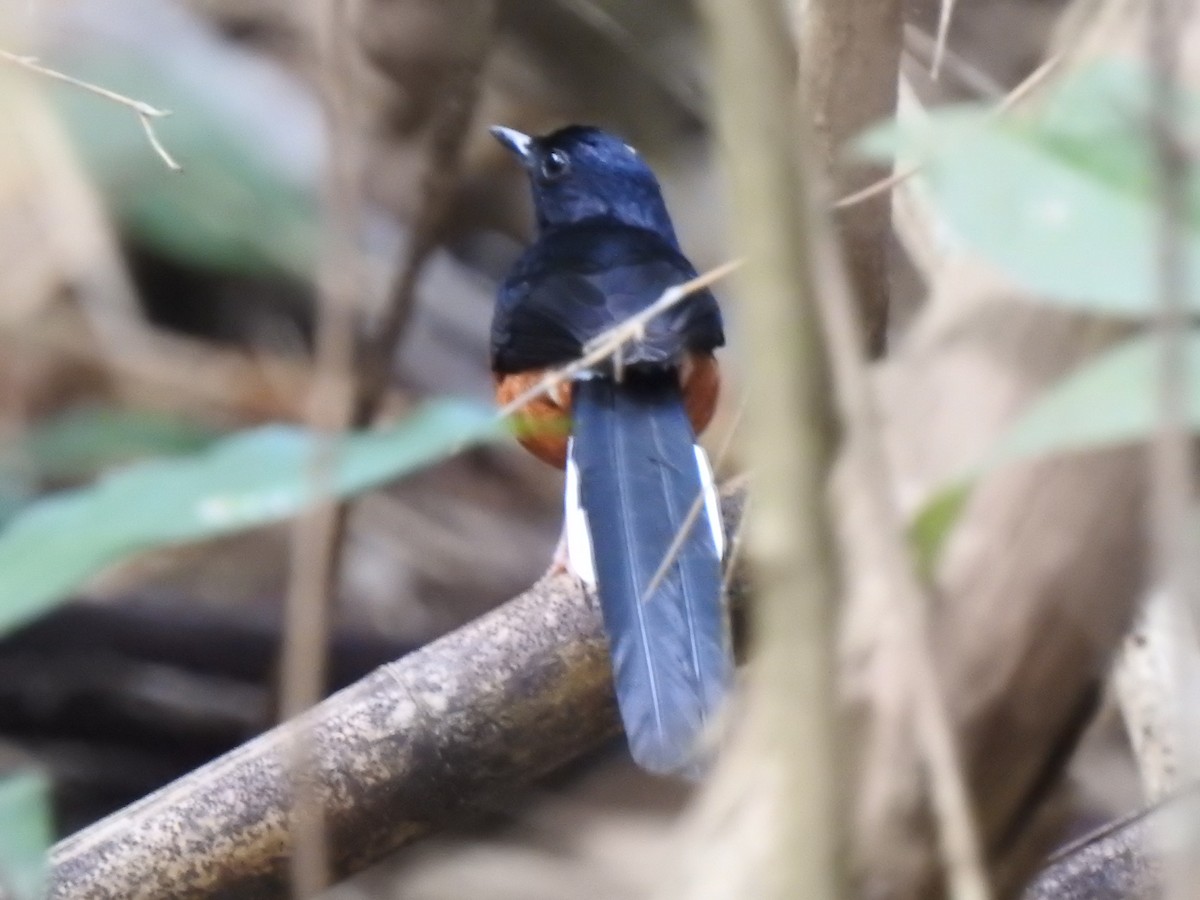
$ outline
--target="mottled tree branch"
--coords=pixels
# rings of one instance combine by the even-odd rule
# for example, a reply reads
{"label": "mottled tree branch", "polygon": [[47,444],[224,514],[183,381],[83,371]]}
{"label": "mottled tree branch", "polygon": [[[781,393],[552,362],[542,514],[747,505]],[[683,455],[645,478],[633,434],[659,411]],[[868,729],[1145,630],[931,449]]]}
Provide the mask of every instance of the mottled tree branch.
{"label": "mottled tree branch", "polygon": [[[299,728],[312,740],[311,763],[328,830],[328,855],[335,876],[352,874],[433,830],[487,811],[502,797],[598,746],[618,732],[608,655],[597,609],[569,575],[548,576],[507,604],[335,694],[298,720],[281,725],[133,805],[60,842],[52,851],[49,897],[68,898],[272,898],[287,896],[288,862],[294,839],[288,821],[290,744]],[[745,492],[734,488],[725,498],[726,525],[733,530],[739,521]],[[731,595],[742,595],[741,582],[734,577]]]}

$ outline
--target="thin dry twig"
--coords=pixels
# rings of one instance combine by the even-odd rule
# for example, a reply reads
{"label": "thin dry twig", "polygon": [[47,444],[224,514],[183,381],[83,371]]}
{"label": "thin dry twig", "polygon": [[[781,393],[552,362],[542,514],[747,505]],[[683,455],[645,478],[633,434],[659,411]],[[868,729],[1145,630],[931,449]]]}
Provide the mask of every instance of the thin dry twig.
{"label": "thin dry twig", "polygon": [[512,400],[498,411],[497,418],[504,418],[521,409],[531,401],[549,393],[584,370],[615,355],[627,342],[639,338],[650,321],[692,294],[709,286],[743,265],[743,260],[737,259],[722,264],[686,282],[667,289],[653,304],[598,336],[584,347],[584,355],[574,362],[550,372],[535,385]]}
{"label": "thin dry twig", "polygon": [[357,427],[367,426],[375,418],[390,383],[391,365],[404,335],[416,304],[416,291],[422,270],[441,239],[459,180],[463,149],[478,101],[484,65],[494,26],[495,4],[490,2],[475,5],[472,15],[480,18],[471,31],[479,34],[476,49],[448,78],[431,124],[419,205],[410,230],[411,237],[402,267],[390,294],[388,306],[372,340],[366,348],[361,367],[361,384],[355,406],[354,423]]}
{"label": "thin dry twig", "polygon": [[[332,493],[338,438],[351,424],[354,396],[353,361],[359,301],[363,293],[364,273],[357,247],[361,209],[361,156],[354,130],[352,72],[349,45],[350,25],[348,3],[335,1],[315,4],[315,29],[322,75],[322,97],[331,151],[323,183],[325,219],[319,281],[316,375],[310,397],[309,424],[318,439],[311,461],[310,478],[315,502],[296,521],[293,534],[289,584],[286,598],[282,658],[282,715],[292,720],[318,702],[325,688],[328,605],[336,581],[339,507]],[[294,842],[290,859],[292,896],[301,899],[314,896],[329,883],[330,863],[325,830],[325,814],[318,776],[317,734],[303,718],[297,723],[290,746],[289,772],[292,789],[290,824]]]}
{"label": "thin dry twig", "polygon": [[943,860],[952,896],[960,900],[986,900],[991,896],[979,834],[953,727],[947,712],[929,644],[929,611],[932,605],[915,572],[905,537],[905,523],[895,501],[894,480],[881,437],[880,418],[861,346],[856,310],[829,236],[820,248],[823,274],[820,306],[825,325],[835,385],[848,433],[846,457],[856,468],[864,500],[877,527],[863,536],[873,542],[870,551],[887,574],[899,625],[896,636],[902,642],[916,714],[919,739],[926,761]]}
{"label": "thin dry twig", "polygon": [[936,40],[930,72],[932,78],[936,81],[939,77],[946,49],[949,32],[956,0],[942,0],[940,11]]}
{"label": "thin dry twig", "polygon": [[[1200,612],[1199,569],[1197,565],[1192,526],[1195,493],[1193,445],[1187,419],[1189,406],[1187,332],[1189,321],[1189,291],[1184,230],[1187,214],[1186,186],[1191,162],[1179,138],[1175,112],[1178,107],[1181,29],[1190,4],[1176,0],[1154,0],[1148,6],[1147,50],[1153,74],[1151,129],[1157,164],[1158,207],[1157,312],[1154,324],[1159,350],[1158,395],[1158,427],[1151,448],[1151,478],[1153,553],[1157,579],[1177,612],[1173,617],[1182,632],[1176,638],[1172,660],[1180,709],[1179,763],[1184,781],[1192,782],[1200,771],[1200,718],[1189,707],[1187,688],[1196,672],[1196,625]],[[1195,807],[1182,810],[1174,825],[1180,833],[1173,835],[1168,897],[1192,897],[1200,867],[1196,857],[1200,844],[1200,825]]]}
{"label": "thin dry twig", "polygon": [[890,175],[873,183],[862,189],[846,195],[834,202],[833,209],[839,209],[853,206],[886,192],[897,186],[918,173],[922,169],[922,164],[912,164],[897,170]]}
{"label": "thin dry twig", "polygon": [[156,134],[152,120],[170,116],[171,112],[98,85],[82,80],[41,64],[36,57],[21,55],[0,49],[0,60],[47,78],[65,83],[131,109],[136,114],[152,148],[170,171],[180,172],[183,168],[168,152]]}
{"label": "thin dry twig", "polygon": [[652,48],[647,47],[623,24],[601,5],[587,0],[555,0],[559,5],[568,10],[608,40],[629,58],[631,62],[653,78],[678,104],[698,121],[705,122],[708,115],[704,98],[698,88],[674,66],[663,60],[661,54]]}
{"label": "thin dry twig", "polygon": [[[1053,56],[1042,63],[1000,101],[992,111],[993,116],[1005,114],[1027,96],[1058,68],[1065,58],[1061,53]],[[882,193],[889,191],[921,171],[924,163],[915,163],[899,169],[890,175],[860,190],[844,196],[833,203],[833,208],[838,209],[856,205]]]}
{"label": "thin dry twig", "polygon": [[1005,113],[1013,108],[1046,80],[1063,62],[1066,57],[1064,53],[1058,53],[1049,57],[1024,79],[1003,99],[995,110],[996,114]]}
{"label": "thin dry twig", "polygon": [[[951,75],[966,89],[986,100],[1000,100],[1006,93],[1002,85],[970,61],[947,47],[943,51],[943,65],[947,73]],[[916,25],[909,23],[904,26],[904,38],[905,48],[918,62],[931,67],[937,45],[936,39]]]}

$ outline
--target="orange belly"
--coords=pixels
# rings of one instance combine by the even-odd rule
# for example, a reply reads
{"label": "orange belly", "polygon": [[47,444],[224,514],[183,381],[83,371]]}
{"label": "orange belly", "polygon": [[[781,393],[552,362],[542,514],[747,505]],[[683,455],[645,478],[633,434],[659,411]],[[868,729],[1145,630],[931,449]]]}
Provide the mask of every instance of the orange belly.
{"label": "orange belly", "polygon": [[[521,410],[513,415],[518,440],[528,450],[540,459],[561,469],[565,467],[568,438],[570,434],[570,385],[563,384],[548,393],[528,402]],[[713,417],[720,389],[719,371],[715,358],[711,354],[691,356],[684,364],[681,373],[685,409],[696,435],[702,433]],[[496,399],[502,407],[539,383],[546,373],[545,369],[497,376]]]}

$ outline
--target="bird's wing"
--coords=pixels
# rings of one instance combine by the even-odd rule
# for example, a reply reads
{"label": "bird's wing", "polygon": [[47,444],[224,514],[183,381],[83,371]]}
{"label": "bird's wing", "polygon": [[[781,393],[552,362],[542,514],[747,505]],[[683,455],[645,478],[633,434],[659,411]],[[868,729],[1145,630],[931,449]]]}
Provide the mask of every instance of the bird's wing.
{"label": "bird's wing", "polygon": [[[562,229],[542,238],[524,255],[500,290],[492,330],[492,362],[498,372],[518,371],[562,364],[580,356],[585,343],[653,303],[666,289],[694,277],[696,271],[682,255],[654,233],[626,227],[591,226]],[[651,323],[644,337],[625,355],[628,362],[670,362],[684,350],[708,352],[723,343],[721,317],[714,297],[704,290],[693,295]]]}

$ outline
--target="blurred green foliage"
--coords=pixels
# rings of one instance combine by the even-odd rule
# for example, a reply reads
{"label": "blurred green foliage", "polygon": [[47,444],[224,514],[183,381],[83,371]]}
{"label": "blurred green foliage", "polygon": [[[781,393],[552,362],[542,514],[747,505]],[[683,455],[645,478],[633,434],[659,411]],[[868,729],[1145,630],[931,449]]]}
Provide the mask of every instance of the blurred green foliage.
{"label": "blurred green foliage", "polygon": [[[989,467],[1012,461],[1127,444],[1148,439],[1159,423],[1158,344],[1153,335],[1145,334],[1131,338],[1090,361],[1044,393],[1014,422],[984,463]],[[1187,339],[1187,422],[1191,429],[1200,433],[1200,332],[1192,331]]]}
{"label": "blurred green foliage", "polygon": [[[869,157],[921,160],[921,173],[940,212],[957,236],[1029,291],[1030,299],[1081,311],[1141,320],[1153,316],[1158,300],[1161,230],[1149,74],[1131,63],[1103,61],[1068,79],[1051,93],[1033,117],[1000,116],[988,108],[974,106],[935,111],[926,123],[914,126],[882,125],[860,139],[858,150]],[[972,482],[985,470],[1016,461],[1145,441],[1158,424],[1157,346],[1151,335],[1139,335],[1100,355],[1048,390],[1025,411],[980,464],[933,496],[914,520],[909,535],[922,570],[931,574],[945,540],[966,504]],[[1183,235],[1187,283],[1200,286],[1200,172],[1194,168],[1181,188],[1187,194]],[[1200,332],[1191,333],[1187,342],[1189,425],[1200,433]],[[1200,98],[1180,93],[1172,113],[1180,135],[1200,134]],[[1191,307],[1200,311],[1200,291],[1184,298]]]}
{"label": "blurred green foliage", "polygon": [[145,457],[195,452],[202,449],[218,436],[217,430],[181,418],[144,410],[119,409],[101,406],[84,406],[65,411],[32,428],[15,449],[31,461],[39,479],[49,481],[67,481],[91,476],[104,469]]}
{"label": "blurred green foliage", "polygon": [[908,542],[916,563],[918,575],[926,582],[931,582],[935,575],[937,563],[945,541],[960,517],[970,497],[972,482],[968,480],[938,492],[933,499],[926,503],[910,524],[908,531]]}
{"label": "blurred green foliage", "polygon": [[[313,500],[312,463],[319,444],[309,432],[293,426],[272,425],[224,437],[196,455],[136,463],[106,475],[89,487],[48,496],[24,508],[0,535],[0,634],[44,611],[104,566],[135,551],[199,540],[284,520],[298,513]],[[429,403],[389,428],[346,435],[333,451],[331,489],[339,497],[353,495],[439,461],[466,446],[495,439],[506,433],[489,408],[447,400]]]}
{"label": "blurred green foliage", "polygon": [[[971,486],[982,473],[1005,464],[1053,455],[1082,452],[1147,440],[1159,423],[1157,344],[1152,335],[1138,335],[1102,353],[1039,396],[1008,429],[979,466],[939,492],[923,506],[910,528],[910,538],[923,573],[931,575],[942,547],[968,500]],[[1200,331],[1188,335],[1187,356],[1189,363],[1187,370],[1188,426],[1200,434]]]}
{"label": "blurred green foliage", "polygon": [[53,833],[50,812],[49,785],[43,774],[28,770],[21,770],[0,776],[0,893],[15,900],[38,900],[44,896],[44,874],[46,853],[52,841]]}
{"label": "blurred green foliage", "polygon": [[130,410],[99,406],[84,406],[65,411],[33,425],[18,439],[0,442],[0,526],[6,523],[46,485],[87,479],[108,468],[140,458],[198,451],[217,436],[217,431],[178,418],[143,410]]}
{"label": "blurred green foliage", "polygon": [[[1151,132],[1151,86],[1148,73],[1132,64],[1112,61],[1094,65],[1058,86],[1034,116],[998,115],[986,107],[957,107],[933,112],[927,123],[909,126],[886,125],[860,139],[859,151],[871,157],[916,159],[924,163],[921,173],[949,227],[978,253],[998,266],[1040,301],[1091,312],[1141,319],[1151,316],[1155,304],[1160,233]],[[1187,194],[1186,265],[1190,284],[1200,284],[1200,172],[1194,168],[1183,187]],[[1181,94],[1175,112],[1180,134],[1200,134],[1200,99]],[[1192,307],[1200,309],[1200,293],[1187,298]]]}

